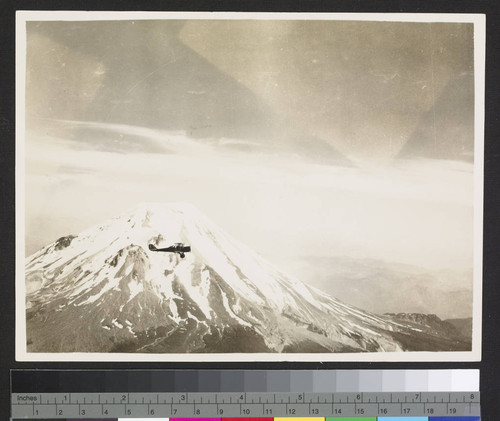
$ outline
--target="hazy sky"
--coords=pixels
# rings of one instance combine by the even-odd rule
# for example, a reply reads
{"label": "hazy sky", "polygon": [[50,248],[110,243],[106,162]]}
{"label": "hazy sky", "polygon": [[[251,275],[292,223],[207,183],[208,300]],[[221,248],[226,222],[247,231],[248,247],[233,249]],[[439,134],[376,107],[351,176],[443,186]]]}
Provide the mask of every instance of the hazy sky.
{"label": "hazy sky", "polygon": [[284,150],[334,163],[340,159],[337,152],[348,157],[395,157],[402,152],[407,156],[470,160],[473,146],[473,24],[433,23],[330,21],[255,21],[191,20],[185,21],[50,22],[28,22],[27,116],[29,124],[38,124],[37,117],[127,124],[169,130],[182,130],[194,138],[235,138],[257,143],[271,150]]}
{"label": "hazy sky", "polygon": [[[159,153],[143,152],[125,153],[117,149],[120,137],[118,127],[108,127],[111,141],[95,143],[91,134],[97,132],[95,123],[86,143],[42,135],[31,134],[27,143],[27,244],[29,253],[63,235],[74,233],[134,206],[141,201],[184,201],[192,203],[236,237],[268,257],[284,261],[305,255],[344,255],[376,258],[435,267],[470,267],[472,248],[472,167],[470,163],[430,160],[398,161],[392,165],[365,164],[361,167],[347,167],[316,164],[294,158],[225,150],[216,145],[200,145],[180,134],[172,135],[149,132],[149,141],[169,151]],[[131,137],[126,143],[127,149],[134,149],[137,133],[125,125],[120,132]]]}
{"label": "hazy sky", "polygon": [[469,24],[401,23],[320,21],[208,21],[34,22],[27,24],[26,250],[28,254],[60,236],[79,231],[145,201],[186,201],[194,204],[228,232],[282,267],[305,255],[326,256],[338,255],[386,260],[436,268],[470,268],[472,264],[473,224],[473,27]]}

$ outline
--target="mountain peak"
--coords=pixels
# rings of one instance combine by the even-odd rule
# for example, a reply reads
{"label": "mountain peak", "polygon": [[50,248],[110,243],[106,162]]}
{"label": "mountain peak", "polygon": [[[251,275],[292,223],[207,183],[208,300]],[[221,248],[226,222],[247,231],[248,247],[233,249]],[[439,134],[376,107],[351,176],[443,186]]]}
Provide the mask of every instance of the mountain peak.
{"label": "mountain peak", "polygon": [[134,212],[148,211],[158,213],[166,211],[174,211],[182,213],[201,214],[201,212],[193,205],[189,203],[185,202],[141,202],[133,208]]}
{"label": "mountain peak", "polygon": [[160,217],[171,218],[173,214],[183,219],[200,220],[205,219],[203,214],[192,204],[185,202],[141,202],[117,218],[121,218],[125,217],[135,219],[141,218],[150,219],[153,217]]}
{"label": "mountain peak", "polygon": [[[363,312],[282,273],[256,253],[214,224],[193,206],[186,203],[141,203],[132,210],[74,236],[61,238],[28,258],[26,264],[27,333],[29,349],[34,352],[116,352],[126,350],[130,352],[213,352],[226,348],[243,353],[243,349],[231,344],[252,342],[258,345],[256,349],[269,352],[302,352],[307,348],[313,352],[396,351],[404,349],[394,337],[395,332],[411,333],[412,329],[390,319]],[[182,257],[175,253],[150,251],[147,245],[153,242],[160,247],[179,242],[190,244],[191,250]],[[82,320],[88,325],[88,329],[81,330]]]}
{"label": "mountain peak", "polygon": [[155,240],[156,245],[163,245],[160,240],[166,245],[178,242],[189,242],[195,241],[189,233],[195,231],[207,231],[219,229],[207,219],[194,205],[184,202],[172,202],[168,203],[154,202],[141,202],[134,207],[102,224],[87,231],[93,232],[97,230],[109,236],[115,236],[118,243],[125,241],[145,247],[149,241]]}

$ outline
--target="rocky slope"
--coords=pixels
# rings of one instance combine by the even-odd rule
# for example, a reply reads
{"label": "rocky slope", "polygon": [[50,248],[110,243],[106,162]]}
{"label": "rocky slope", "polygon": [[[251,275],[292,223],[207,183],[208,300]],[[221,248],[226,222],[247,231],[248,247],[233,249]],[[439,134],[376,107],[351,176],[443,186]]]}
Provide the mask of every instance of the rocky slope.
{"label": "rocky slope", "polygon": [[[27,352],[133,352],[148,353],[259,352],[362,352],[420,350],[457,350],[470,349],[470,344],[459,342],[434,329],[424,329],[417,323],[388,316],[378,316],[345,304],[330,296],[297,280],[289,278],[247,247],[230,236],[189,204],[142,204],[130,211],[77,235],[60,238],[26,259],[26,290]],[[192,251],[183,259],[176,254],[149,251],[148,244],[167,246],[177,242],[190,244]]]}

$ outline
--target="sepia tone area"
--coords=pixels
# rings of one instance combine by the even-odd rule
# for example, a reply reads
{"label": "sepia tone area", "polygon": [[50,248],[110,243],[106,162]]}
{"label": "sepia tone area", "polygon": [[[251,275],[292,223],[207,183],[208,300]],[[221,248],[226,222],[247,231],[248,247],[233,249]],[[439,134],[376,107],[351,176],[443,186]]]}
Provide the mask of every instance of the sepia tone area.
{"label": "sepia tone area", "polygon": [[[160,20],[27,22],[26,66],[25,223],[27,338],[30,352],[378,352],[470,350],[472,337],[474,130],[474,70],[473,23],[272,20],[241,20]],[[147,248],[150,243],[162,248],[178,242],[191,245],[191,253],[160,255]],[[72,320],[87,319],[89,331],[78,333]],[[244,349],[251,341],[256,349]]]}

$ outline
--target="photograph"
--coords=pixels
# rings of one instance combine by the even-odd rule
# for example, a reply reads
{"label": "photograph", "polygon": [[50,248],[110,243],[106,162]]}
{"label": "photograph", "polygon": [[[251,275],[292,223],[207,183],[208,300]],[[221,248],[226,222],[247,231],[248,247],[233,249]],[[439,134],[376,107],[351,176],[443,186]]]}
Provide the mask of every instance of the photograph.
{"label": "photograph", "polygon": [[16,24],[16,357],[17,361],[480,361],[481,353],[485,16],[469,14],[394,14],[17,11]]}

